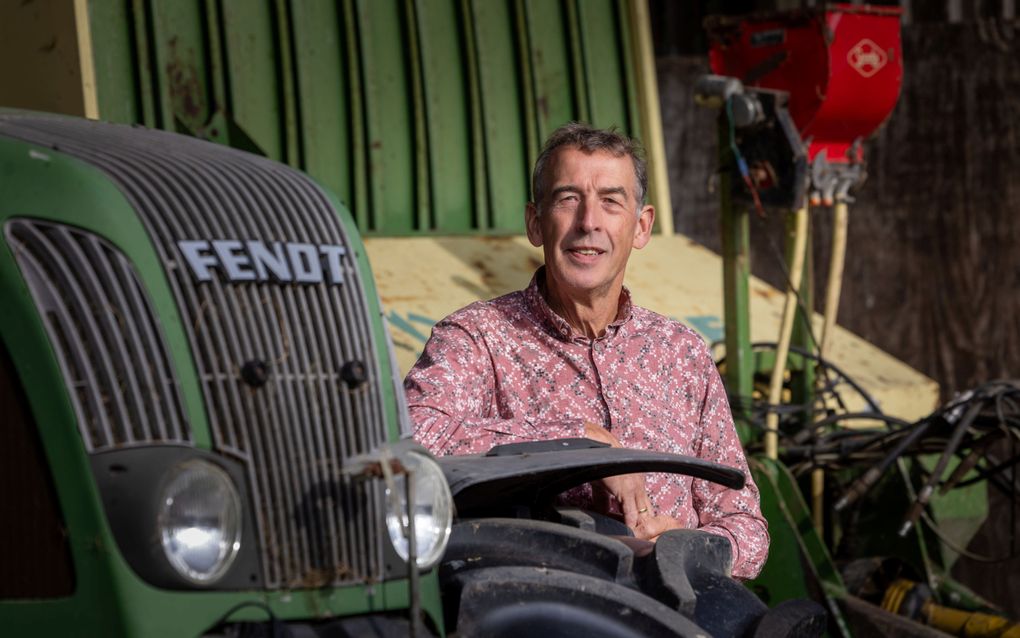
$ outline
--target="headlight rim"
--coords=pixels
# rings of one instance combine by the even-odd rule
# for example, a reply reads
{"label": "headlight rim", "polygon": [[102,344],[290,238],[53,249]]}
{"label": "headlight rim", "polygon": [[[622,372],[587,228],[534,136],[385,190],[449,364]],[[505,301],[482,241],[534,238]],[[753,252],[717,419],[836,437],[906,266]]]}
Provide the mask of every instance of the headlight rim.
{"label": "headlight rim", "polygon": [[[245,466],[233,458],[189,445],[159,443],[112,449],[91,453],[89,459],[105,524],[111,535],[110,540],[115,552],[138,581],[162,590],[186,592],[213,591],[217,592],[246,591],[265,587],[265,579],[259,554],[253,504]],[[242,532],[241,547],[228,572],[214,585],[197,585],[181,577],[167,561],[160,542],[156,521],[159,509],[160,488],[169,469],[176,464],[194,458],[202,458],[218,466],[228,473],[241,496],[242,514]]]}
{"label": "headlight rim", "polygon": [[[426,449],[416,447],[399,452],[397,459],[405,468],[412,468],[416,466],[425,467],[430,476],[435,479],[441,490],[440,498],[446,513],[438,534],[428,553],[424,554],[416,547],[417,570],[426,571],[436,566],[444,555],[452,533],[454,514],[454,503],[450,489],[440,466]],[[392,549],[400,561],[406,566],[408,562],[407,539],[403,539],[403,547],[399,546],[393,531],[392,521],[396,513],[392,510],[390,492],[391,487],[388,483],[384,488],[385,512],[385,525]],[[423,475],[420,468],[412,472],[417,484]],[[404,501],[404,492],[401,486],[397,502]],[[416,484],[415,496],[418,497],[420,486]],[[407,485],[400,480],[399,486]],[[404,475],[398,475],[401,479]]]}
{"label": "headlight rim", "polygon": [[[245,515],[241,491],[228,471],[211,460],[199,457],[193,457],[179,461],[165,470],[157,490],[156,519],[154,523],[155,530],[159,536],[159,551],[174,574],[191,585],[203,588],[214,586],[222,581],[230,572],[241,551],[244,539]],[[189,467],[201,468],[209,471],[220,479],[227,488],[236,519],[233,537],[229,543],[227,553],[217,561],[217,566],[207,577],[201,578],[193,576],[188,568],[181,565],[172,555],[167,541],[168,529],[164,519],[167,514],[166,507],[168,491],[175,481],[179,480]]]}

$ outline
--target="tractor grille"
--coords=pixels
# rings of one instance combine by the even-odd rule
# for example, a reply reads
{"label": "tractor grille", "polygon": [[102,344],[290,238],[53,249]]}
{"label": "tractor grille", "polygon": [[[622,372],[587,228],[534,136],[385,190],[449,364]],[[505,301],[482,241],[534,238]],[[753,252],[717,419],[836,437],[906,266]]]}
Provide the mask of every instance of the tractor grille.
{"label": "tractor grille", "polygon": [[180,392],[164,340],[151,305],[135,271],[128,259],[108,242],[92,234],[66,226],[33,220],[13,219],[6,224],[7,239],[42,316],[62,370],[77,417],[84,444],[90,452],[128,445],[158,442],[186,442],[191,438],[184,416]]}
{"label": "tractor grille", "polygon": [[[0,121],[0,133],[52,148],[92,164],[110,176],[140,216],[161,259],[177,303],[199,375],[216,450],[244,462],[255,507],[265,585],[271,588],[296,588],[382,579],[382,543],[385,538],[380,483],[343,478],[340,470],[347,458],[376,449],[386,438],[380,377],[365,293],[350,244],[337,214],[324,193],[302,174],[264,159],[213,144],[156,131],[59,119],[25,118]],[[195,281],[177,246],[177,241],[219,239],[338,245],[346,248],[341,283],[282,284],[266,282]],[[341,368],[353,360],[364,364],[368,381],[353,390],[341,380]],[[265,385],[250,385],[241,379],[245,363],[264,362],[269,372]]]}

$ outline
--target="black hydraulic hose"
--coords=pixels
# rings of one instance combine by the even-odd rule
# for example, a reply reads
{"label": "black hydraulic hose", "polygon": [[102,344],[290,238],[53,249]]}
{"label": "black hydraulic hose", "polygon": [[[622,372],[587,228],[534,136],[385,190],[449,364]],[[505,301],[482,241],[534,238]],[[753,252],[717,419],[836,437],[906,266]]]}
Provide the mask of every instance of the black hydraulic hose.
{"label": "black hydraulic hose", "polygon": [[1004,434],[1000,431],[994,431],[987,434],[974,442],[969,453],[964,457],[950,476],[941,486],[939,492],[943,495],[956,486],[970,470],[974,468],[985,452],[991,445],[1001,439]]}
{"label": "black hydraulic hose", "polygon": [[[973,469],[978,474],[976,477],[962,481],[957,484],[958,487],[965,487],[984,480],[991,480],[995,478],[1006,470],[1020,463],[1020,456],[1014,456],[1004,461],[1000,462],[988,469],[977,467]],[[985,457],[992,462],[996,462],[990,455]],[[1000,484],[1000,489],[1005,492],[1009,490]]]}
{"label": "black hydraulic hose", "polygon": [[[800,347],[791,345],[790,351],[815,361],[825,368],[834,372],[839,377],[848,383],[868,404],[870,410],[879,413],[883,413],[877,402],[872,396],[851,377],[840,368],[830,361]],[[756,345],[752,343],[752,348]]]}
{"label": "black hydraulic hose", "polygon": [[[856,392],[863,398],[868,405],[870,411],[879,414],[883,413],[876,400],[849,375],[834,363],[806,349],[791,344],[789,348],[790,352],[814,361],[823,368],[834,373],[843,380]],[[774,342],[755,342],[751,344],[752,349],[775,349],[778,345]],[[716,361],[717,366],[723,365],[726,361],[726,355]],[[741,401],[746,401],[748,397],[736,397]],[[713,347],[718,343],[714,342]]]}
{"label": "black hydraulic hose", "polygon": [[808,425],[793,436],[794,441],[801,443],[808,439],[817,430],[828,425],[834,424],[844,420],[859,419],[881,421],[891,425],[898,425],[904,428],[912,426],[914,424],[905,420],[879,412],[865,411],[860,412],[840,413],[831,415]]}
{"label": "black hydraulic hose", "polygon": [[918,494],[912,506],[908,512],[899,531],[899,537],[905,537],[910,530],[914,526],[934,492],[934,488],[962,440],[966,432],[984,406],[984,400],[976,397],[964,415],[956,425],[942,455],[933,471]]}
{"label": "black hydraulic hose", "polygon": [[869,491],[878,481],[888,468],[907,448],[915,443],[928,429],[931,424],[931,420],[925,420],[921,422],[894,447],[879,463],[875,465],[853,483],[835,504],[834,510],[838,512],[844,509]]}

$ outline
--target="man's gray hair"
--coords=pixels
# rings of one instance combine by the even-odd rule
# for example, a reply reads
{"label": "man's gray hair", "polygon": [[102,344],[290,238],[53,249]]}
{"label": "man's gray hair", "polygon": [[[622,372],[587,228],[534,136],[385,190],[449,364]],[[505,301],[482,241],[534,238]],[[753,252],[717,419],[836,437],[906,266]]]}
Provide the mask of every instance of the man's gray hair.
{"label": "man's gray hair", "polygon": [[635,196],[639,206],[644,203],[647,190],[647,168],[643,149],[640,142],[620,132],[615,126],[608,129],[598,129],[581,122],[570,122],[560,127],[549,136],[535,164],[532,179],[532,191],[533,201],[537,207],[546,193],[547,181],[545,173],[548,161],[560,147],[574,147],[589,155],[598,151],[607,152],[616,157],[630,156],[633,164],[637,189]]}

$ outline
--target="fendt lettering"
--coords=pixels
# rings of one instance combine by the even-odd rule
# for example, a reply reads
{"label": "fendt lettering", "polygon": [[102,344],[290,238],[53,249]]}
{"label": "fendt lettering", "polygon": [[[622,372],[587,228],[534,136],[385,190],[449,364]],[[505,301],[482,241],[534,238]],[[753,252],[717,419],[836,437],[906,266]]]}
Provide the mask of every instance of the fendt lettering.
{"label": "fendt lettering", "polygon": [[230,239],[216,240],[183,240],[176,242],[195,278],[201,282],[211,281],[214,269],[218,269],[228,282],[258,281],[274,281],[284,283],[320,283],[324,281],[333,285],[340,285],[344,282],[341,258],[346,252],[346,248],[338,245],[283,242],[272,242],[268,244],[260,240],[243,241]]}

